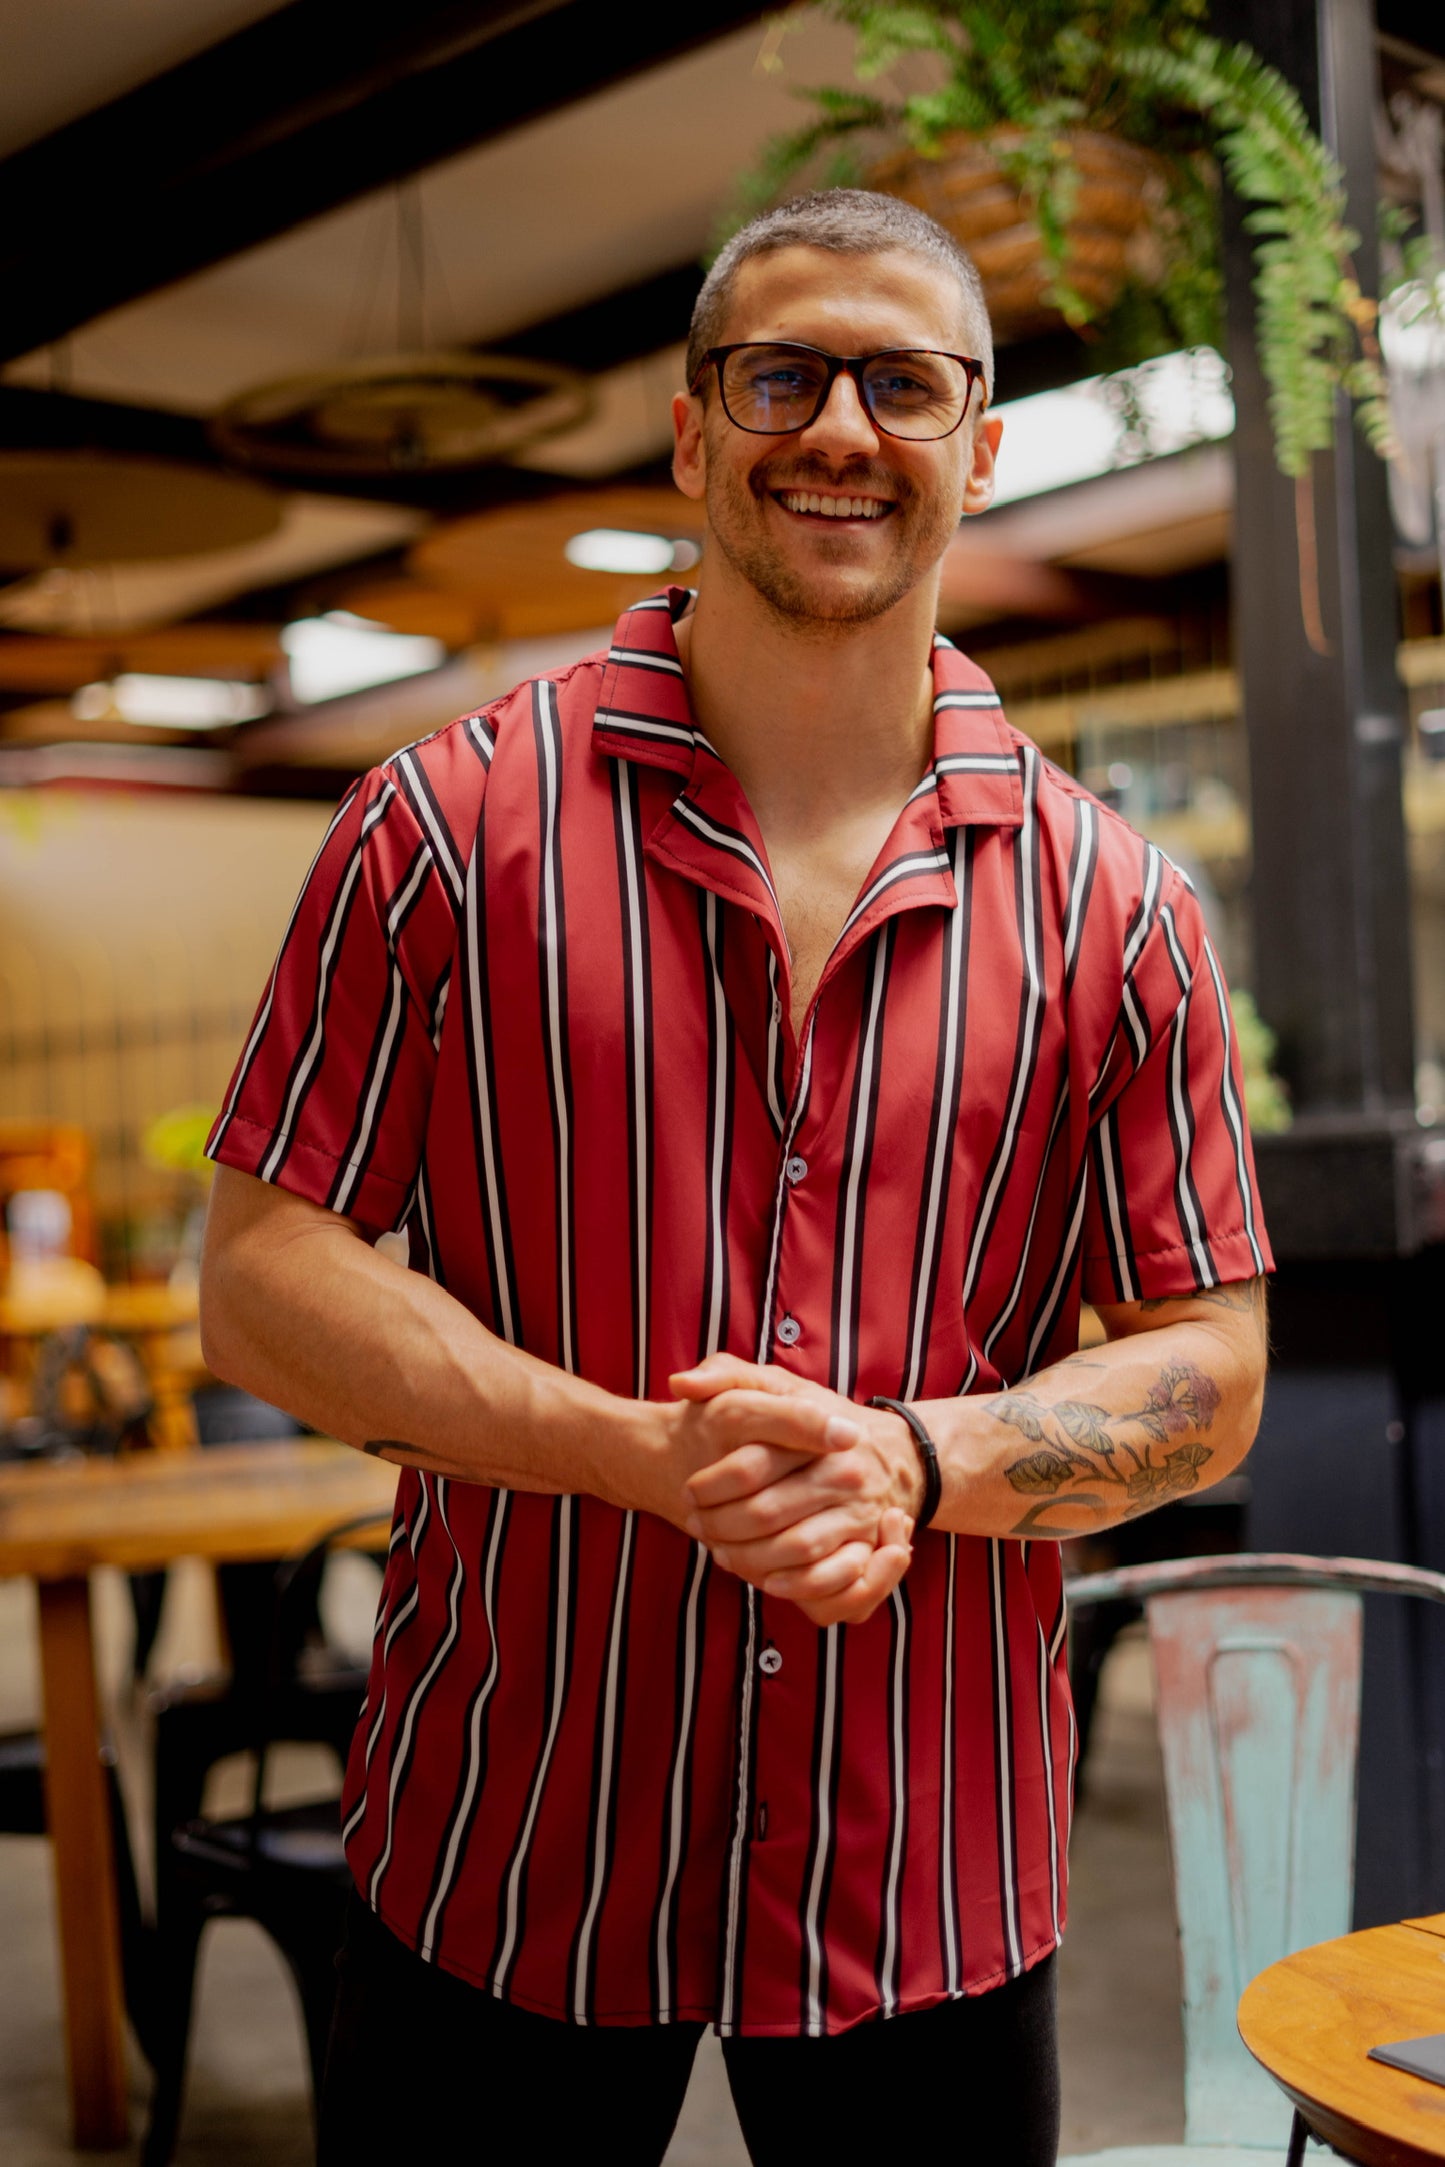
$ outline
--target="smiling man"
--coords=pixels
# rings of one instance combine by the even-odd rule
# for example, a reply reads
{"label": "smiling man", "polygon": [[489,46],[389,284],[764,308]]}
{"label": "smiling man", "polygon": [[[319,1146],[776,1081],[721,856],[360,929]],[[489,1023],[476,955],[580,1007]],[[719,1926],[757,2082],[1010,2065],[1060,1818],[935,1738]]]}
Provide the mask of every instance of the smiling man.
{"label": "smiling man", "polygon": [[[889,198],[835,190],[769,212],[723,251],[699,299],[676,421],[676,481],[707,510],[702,592],[659,595],[625,614],[610,652],[528,686],[388,761],[343,803],[309,877],[217,1129],[202,1316],[212,1367],[403,1469],[370,1681],[342,1804],[356,1886],[321,2126],[324,2160],[390,2159],[405,2144],[493,2161],[663,2157],[702,2027],[717,2026],[751,2158],[765,2164],[858,2145],[891,2157],[1042,2167],[1058,2142],[1052,1958],[1063,1926],[1072,1751],[1058,1538],[1108,1525],[1225,1475],[1252,1440],[1264,1372],[1264,1245],[1224,985],[1184,877],[1010,728],[987,678],[933,630],[940,561],[960,518],[987,508],[999,441],[987,320],[974,268],[932,221]],[[1077,1353],[1081,1299],[1098,1306],[1108,1343]],[[410,1272],[371,1247],[386,1228],[408,1233]]]}

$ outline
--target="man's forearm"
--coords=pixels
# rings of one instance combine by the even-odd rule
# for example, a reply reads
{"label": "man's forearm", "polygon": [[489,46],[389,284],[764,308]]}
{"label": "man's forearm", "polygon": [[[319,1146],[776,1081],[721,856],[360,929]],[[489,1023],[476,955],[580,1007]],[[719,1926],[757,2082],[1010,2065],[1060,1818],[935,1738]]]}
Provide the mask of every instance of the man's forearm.
{"label": "man's forearm", "polygon": [[[1239,1462],[1253,1440],[1260,1410],[1264,1344],[1263,1292],[1250,1283],[1193,1299],[1190,1315],[1128,1332],[1040,1371],[1009,1392],[927,1404],[919,1409],[940,1449],[944,1495],[934,1525],[957,1532],[1057,1539],[1107,1528],[1217,1481]],[[1176,1303],[1153,1305],[1161,1314],[1182,1308]]]}
{"label": "man's forearm", "polygon": [[543,1492],[583,1491],[606,1496],[610,1476],[623,1477],[631,1455],[608,1445],[637,1412],[611,1395],[502,1342],[439,1285],[378,1255],[345,1221],[298,1216],[275,1238],[274,1226],[230,1229],[226,1240],[209,1243],[201,1293],[206,1360],[216,1373],[291,1411],[316,1428],[393,1462],[463,1479]]}

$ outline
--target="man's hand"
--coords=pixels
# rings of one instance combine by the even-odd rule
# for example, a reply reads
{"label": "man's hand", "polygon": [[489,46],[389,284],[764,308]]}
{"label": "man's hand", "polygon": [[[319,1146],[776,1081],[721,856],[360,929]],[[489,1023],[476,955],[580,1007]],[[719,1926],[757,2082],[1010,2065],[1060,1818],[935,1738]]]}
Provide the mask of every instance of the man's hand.
{"label": "man's hand", "polygon": [[769,1593],[795,1602],[816,1625],[863,1621],[887,1598],[908,1568],[913,1520],[922,1498],[922,1475],[906,1424],[888,1412],[865,1409],[782,1369],[719,1354],[670,1380],[675,1395],[690,1406],[722,1446],[686,1483],[695,1509],[685,1522],[722,1566]]}

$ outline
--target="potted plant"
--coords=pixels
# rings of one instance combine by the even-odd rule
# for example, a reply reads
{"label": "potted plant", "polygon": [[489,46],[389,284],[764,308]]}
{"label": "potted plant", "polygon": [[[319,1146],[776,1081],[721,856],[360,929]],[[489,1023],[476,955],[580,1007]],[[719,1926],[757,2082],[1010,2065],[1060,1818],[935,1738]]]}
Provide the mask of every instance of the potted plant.
{"label": "potted plant", "polygon": [[1330,444],[1336,389],[1347,392],[1370,442],[1384,455],[1393,448],[1376,332],[1377,304],[1362,293],[1350,258],[1359,238],[1346,226],[1344,177],[1286,80],[1244,45],[1225,46],[1202,29],[1204,0],[820,0],[825,13],[855,28],[854,82],[800,91],[816,112],[805,127],[775,139],[741,187],[733,224],[800,185],[872,185],[919,203],[953,231],[978,262],[999,331],[1006,339],[1060,318],[1097,343],[1101,371],[1180,347],[1223,344],[1220,181],[1247,203],[1259,301],[1258,340],[1280,469],[1297,480],[1307,475],[1311,453]]}

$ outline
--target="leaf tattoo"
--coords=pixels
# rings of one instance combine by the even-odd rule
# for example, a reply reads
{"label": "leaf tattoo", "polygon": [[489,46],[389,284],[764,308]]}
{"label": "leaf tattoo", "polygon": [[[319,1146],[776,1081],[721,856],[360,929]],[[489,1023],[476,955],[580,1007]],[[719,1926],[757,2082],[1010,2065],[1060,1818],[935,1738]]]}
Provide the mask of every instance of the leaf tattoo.
{"label": "leaf tattoo", "polygon": [[1080,1511],[1097,1515],[1109,1508],[1100,1487],[1115,1492],[1115,1512],[1129,1518],[1196,1489],[1213,1452],[1197,1435],[1210,1429],[1222,1398],[1216,1380],[1190,1362],[1173,1362],[1163,1367],[1138,1407],[1120,1413],[1084,1399],[1067,1399],[1051,1405],[1026,1392],[1005,1393],[984,1403],[994,1419],[1014,1430],[1034,1448],[1006,1465],[1010,1486],[1032,1502],[1013,1534],[1066,1536],[1079,1530],[1077,1517],[1071,1523],[1050,1515]]}

